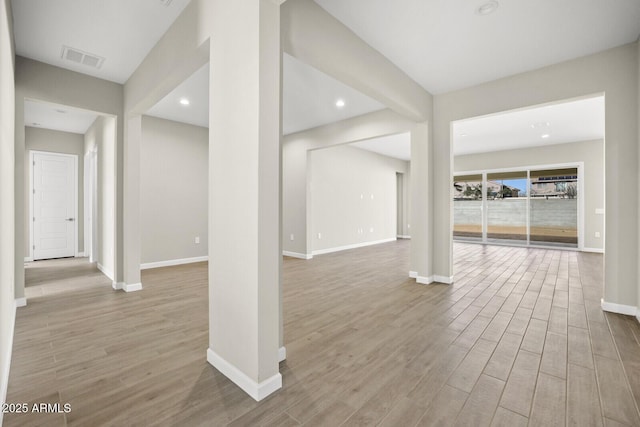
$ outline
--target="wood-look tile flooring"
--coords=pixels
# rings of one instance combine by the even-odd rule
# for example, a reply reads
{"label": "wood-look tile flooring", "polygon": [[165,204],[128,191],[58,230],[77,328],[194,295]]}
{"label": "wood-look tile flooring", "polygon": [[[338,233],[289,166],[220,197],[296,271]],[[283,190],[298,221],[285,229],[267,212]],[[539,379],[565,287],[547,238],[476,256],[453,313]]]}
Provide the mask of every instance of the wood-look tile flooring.
{"label": "wood-look tile flooring", "polygon": [[203,263],[143,271],[144,290],[130,294],[112,291],[109,282],[91,267],[73,260],[58,261],[56,271],[46,271],[47,266],[27,269],[27,281],[41,285],[41,296],[30,297],[28,306],[18,310],[8,397],[9,402],[71,403],[70,414],[5,414],[5,425],[223,426],[369,425],[550,426],[639,426],[640,376],[640,327],[635,319],[601,312],[600,305],[602,282],[602,256],[565,251],[487,246],[455,243],[455,285],[420,285],[407,278],[409,242],[397,242],[321,256],[308,261],[286,258],[283,266],[285,337],[288,359],[280,365],[285,387],[258,404],[204,361],[208,338],[207,264]]}

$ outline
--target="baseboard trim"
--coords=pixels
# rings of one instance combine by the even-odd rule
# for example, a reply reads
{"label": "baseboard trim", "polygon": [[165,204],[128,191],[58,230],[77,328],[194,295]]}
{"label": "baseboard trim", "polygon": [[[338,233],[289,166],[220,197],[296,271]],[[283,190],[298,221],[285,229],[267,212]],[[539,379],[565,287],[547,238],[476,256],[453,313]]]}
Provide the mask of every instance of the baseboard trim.
{"label": "baseboard trim", "polygon": [[122,288],[120,288],[126,292],[131,292],[138,291],[142,290],[142,283],[136,283],[132,284],[122,283]]}
{"label": "baseboard trim", "polygon": [[286,348],[283,346],[279,348],[278,353],[278,361],[281,362],[285,360],[286,360]]}
{"label": "baseboard trim", "polygon": [[358,248],[395,241],[398,239],[394,237],[395,238],[391,238],[374,241],[360,243],[325,249],[317,250],[312,251],[312,256],[325,254]]}
{"label": "baseboard trim", "polygon": [[281,255],[286,256],[301,259],[308,260],[313,258],[313,254],[305,254],[287,251],[283,251]]}
{"label": "baseboard trim", "polygon": [[434,275],[433,277],[433,281],[439,283],[448,284],[452,284],[454,279],[453,276],[444,276]]}
{"label": "baseboard trim", "polygon": [[180,265],[193,263],[200,262],[208,261],[209,257],[207,256],[200,256],[196,257],[177,259],[146,263],[141,264],[140,267],[141,270],[157,268],[163,267]]}
{"label": "baseboard trim", "polygon": [[604,249],[600,248],[590,248],[584,247],[580,250],[583,252],[595,253],[599,253],[603,254],[604,253]]}
{"label": "baseboard trim", "polygon": [[[415,277],[417,283],[422,284],[430,284],[434,283],[447,284],[453,284],[453,276],[448,277],[446,276],[440,276],[436,275],[428,276],[418,276],[416,272],[410,271],[410,277]],[[413,273],[416,276],[412,276]]]}
{"label": "baseboard trim", "polygon": [[20,297],[22,298],[17,298],[15,299],[15,303],[17,308],[27,306],[27,301],[26,297]]}
{"label": "baseboard trim", "polygon": [[397,238],[402,239],[411,239],[411,236],[409,235],[397,235]]}
{"label": "baseboard trim", "polygon": [[97,263],[97,268],[107,277],[111,280],[114,281],[114,276],[113,272],[109,269],[105,267],[99,263]]}
{"label": "baseboard trim", "polygon": [[433,277],[431,276],[417,276],[416,278],[416,282],[420,284],[431,284],[433,281]]}
{"label": "baseboard trim", "polygon": [[[4,366],[1,366],[0,379],[0,403],[5,403],[6,401],[8,387],[8,383],[12,357],[12,349],[14,338],[16,311],[15,301],[11,308],[12,311],[10,327],[9,325],[8,343],[6,343],[5,362]],[[4,411],[0,411],[0,427],[2,424]]]}
{"label": "baseboard trim", "polygon": [[418,277],[418,273],[415,271],[409,271],[409,276],[410,278],[414,278],[414,279]]}
{"label": "baseboard trim", "polygon": [[638,317],[640,314],[636,306],[632,306],[607,302],[601,299],[601,306],[604,311],[620,314],[626,315],[630,315]]}
{"label": "baseboard trim", "polygon": [[112,288],[115,290],[119,290],[123,289],[123,282],[119,282],[113,281],[112,284]]}
{"label": "baseboard trim", "polygon": [[85,252],[77,252],[75,256],[77,258],[86,257],[86,256]]}
{"label": "baseboard trim", "polygon": [[34,261],[33,257],[27,256],[29,257],[24,257],[24,262],[32,262]]}
{"label": "baseboard trim", "polygon": [[244,373],[209,348],[207,351],[207,362],[209,363],[238,386],[256,401],[260,401],[282,387],[282,378],[280,372],[267,379],[259,383],[253,380]]}

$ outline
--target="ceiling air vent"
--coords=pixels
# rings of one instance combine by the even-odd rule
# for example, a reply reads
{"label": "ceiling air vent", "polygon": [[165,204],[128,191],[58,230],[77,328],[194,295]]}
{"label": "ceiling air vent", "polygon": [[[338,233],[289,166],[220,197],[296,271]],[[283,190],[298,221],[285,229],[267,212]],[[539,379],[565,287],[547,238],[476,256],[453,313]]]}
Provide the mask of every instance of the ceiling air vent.
{"label": "ceiling air vent", "polygon": [[87,66],[98,69],[101,68],[105,58],[86,52],[73,48],[67,46],[63,46],[61,58],[66,60]]}

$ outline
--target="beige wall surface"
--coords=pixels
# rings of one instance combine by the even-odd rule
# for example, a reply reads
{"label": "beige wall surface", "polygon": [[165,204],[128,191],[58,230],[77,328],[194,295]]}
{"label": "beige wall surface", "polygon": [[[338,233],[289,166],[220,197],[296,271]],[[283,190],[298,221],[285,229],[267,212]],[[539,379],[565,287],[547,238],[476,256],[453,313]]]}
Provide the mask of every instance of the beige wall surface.
{"label": "beige wall surface", "polygon": [[94,257],[103,272],[115,281],[115,246],[116,232],[115,219],[116,211],[115,207],[116,193],[116,165],[115,146],[116,142],[115,131],[115,118],[106,116],[99,116],[85,134],[84,139],[84,152],[97,151],[97,218],[93,219],[97,222],[97,252]]}
{"label": "beige wall surface", "polygon": [[29,247],[30,235],[29,218],[30,206],[32,199],[29,195],[29,189],[30,183],[29,176],[32,170],[29,164],[29,150],[68,154],[77,156],[78,191],[77,198],[78,203],[77,222],[78,232],[77,230],[78,252],[84,252],[84,156],[84,136],[80,134],[30,127],[25,127],[25,189],[26,193],[25,198],[25,252],[24,257],[29,256]]}
{"label": "beige wall surface", "polygon": [[[604,192],[605,186],[604,163],[604,141],[598,140],[596,141],[586,141],[530,148],[458,156],[454,156],[454,172],[477,171],[518,167],[525,168],[529,166],[584,162],[584,194],[580,197],[584,197],[584,247],[594,249],[604,249],[604,215],[595,213],[595,209],[604,209]],[[594,237],[596,232],[600,232],[601,238]]]}
{"label": "beige wall surface", "polygon": [[[636,42],[637,48],[637,60],[638,96],[638,114],[637,118],[638,136],[638,142],[640,146],[640,39]],[[637,306],[639,311],[640,309],[640,246],[638,252],[638,260],[637,264],[639,267],[637,283]],[[637,163],[640,169],[640,150],[638,150],[638,154]],[[640,242],[640,225],[638,228],[638,242]],[[640,198],[638,198],[638,211],[640,214]],[[636,315],[636,316],[640,322],[640,311]],[[640,173],[638,183],[640,189]]]}
{"label": "beige wall surface", "polygon": [[[24,254],[24,216],[22,212],[26,185],[24,167],[25,144],[24,99],[40,100],[111,115],[118,120],[112,119],[117,126],[114,135],[115,141],[113,149],[114,164],[119,169],[112,174],[117,188],[116,197],[122,197],[122,180],[116,177],[121,177],[123,129],[122,111],[123,107],[123,85],[103,80],[18,56],[16,60],[15,87],[16,92],[15,101],[15,188],[16,206],[15,219],[16,225],[15,254]],[[24,297],[24,268],[22,259],[15,259],[15,276],[16,296]],[[121,224],[122,201],[119,199],[114,201],[115,216]],[[118,256],[122,256],[122,248],[118,248]],[[113,238],[117,242],[121,242],[122,238]],[[121,233],[121,229],[116,229],[115,233]]]}
{"label": "beige wall surface", "polygon": [[[9,0],[0,0],[0,178],[0,402],[5,402],[11,359],[11,352],[13,337],[13,327],[15,319],[15,300],[14,277],[15,266],[14,257],[14,146],[14,94],[14,46],[11,17],[11,6]],[[4,414],[0,411],[0,426]],[[18,257],[21,264],[22,259]]]}
{"label": "beige wall surface", "polygon": [[[308,202],[307,181],[307,156],[309,150],[364,140],[380,136],[390,135],[410,131],[415,124],[390,110],[382,110],[339,122],[297,133],[284,136],[282,146],[282,232],[283,250],[304,255],[311,254],[311,244],[312,240],[309,213],[307,207]],[[291,233],[295,235],[295,240],[290,240]]]}
{"label": "beige wall surface", "polygon": [[395,159],[346,145],[309,151],[312,251],[319,251],[382,240],[395,239],[397,235],[396,172],[404,173],[408,179],[409,164],[405,161]]}
{"label": "beige wall surface", "polygon": [[633,306],[637,303],[638,273],[638,192],[627,190],[630,182],[638,182],[638,47],[633,43],[588,56],[564,62],[458,91],[435,96],[434,163],[434,182],[438,183],[434,189],[434,217],[435,245],[442,249],[436,255],[435,274],[450,274],[452,267],[451,233],[452,211],[450,207],[452,168],[450,129],[453,121],[542,104],[589,96],[605,94],[605,118],[606,224],[604,301]]}
{"label": "beige wall surface", "polygon": [[[206,256],[208,251],[208,129],[147,116],[142,117],[142,135],[140,171],[141,249],[141,262],[147,263]],[[195,237],[200,237],[200,244],[195,244]]]}

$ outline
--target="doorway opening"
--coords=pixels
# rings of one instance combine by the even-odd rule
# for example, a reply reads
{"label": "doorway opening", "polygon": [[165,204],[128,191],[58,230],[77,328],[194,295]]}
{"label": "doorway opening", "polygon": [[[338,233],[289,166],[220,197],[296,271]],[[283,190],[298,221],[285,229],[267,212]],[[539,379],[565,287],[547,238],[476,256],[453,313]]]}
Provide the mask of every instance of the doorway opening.
{"label": "doorway opening", "polygon": [[[24,193],[25,213],[25,299],[82,288],[83,276],[105,274],[112,282],[114,278],[115,252],[116,118],[111,115],[33,99],[24,99],[25,141],[25,189]],[[71,285],[74,278],[78,279],[76,285]]]}
{"label": "doorway opening", "polygon": [[605,204],[604,135],[604,94],[590,96],[452,122],[452,157],[453,169],[451,187],[453,239],[490,244],[574,249],[591,252],[604,253],[604,208]]}

